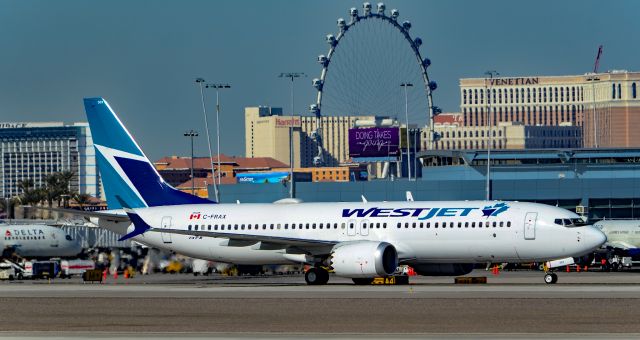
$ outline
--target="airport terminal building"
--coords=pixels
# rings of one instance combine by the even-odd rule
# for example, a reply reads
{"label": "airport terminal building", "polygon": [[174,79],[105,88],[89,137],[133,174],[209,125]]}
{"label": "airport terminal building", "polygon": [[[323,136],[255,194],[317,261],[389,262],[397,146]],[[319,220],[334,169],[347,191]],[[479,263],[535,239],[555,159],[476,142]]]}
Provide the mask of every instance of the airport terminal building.
{"label": "airport terminal building", "polygon": [[101,196],[100,180],[95,157],[95,153],[90,129],[87,123],[74,123],[70,125],[66,125],[61,122],[5,122],[0,124],[0,198],[11,198],[21,194],[19,187],[20,180],[33,179],[36,188],[44,186],[46,177],[51,174],[64,171],[72,171],[77,175],[72,179],[71,190],[97,197]]}

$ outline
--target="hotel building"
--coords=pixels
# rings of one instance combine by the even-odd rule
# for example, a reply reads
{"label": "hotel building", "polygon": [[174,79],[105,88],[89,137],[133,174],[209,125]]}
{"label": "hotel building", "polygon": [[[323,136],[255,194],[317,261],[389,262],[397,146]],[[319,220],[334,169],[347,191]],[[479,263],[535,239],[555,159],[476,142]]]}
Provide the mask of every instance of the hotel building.
{"label": "hotel building", "polygon": [[[493,127],[502,122],[517,122],[525,125],[542,126],[556,126],[567,125],[580,126],[582,130],[584,147],[640,147],[640,134],[634,132],[632,127],[640,125],[640,97],[638,93],[640,82],[640,72],[612,71],[605,73],[565,76],[517,77],[503,78],[468,78],[460,80],[461,111],[463,115],[463,125],[469,127],[487,126],[489,122]],[[490,113],[487,118],[487,109]]]}
{"label": "hotel building", "polygon": [[[313,161],[318,153],[318,146],[312,135],[316,128],[316,118],[309,116],[282,116],[282,108],[260,107],[245,107],[245,157],[271,157],[289,165],[289,129],[293,127],[294,168],[314,167]],[[356,126],[357,121],[373,124],[380,122],[383,118],[371,116],[328,116],[321,118],[321,135],[323,143],[324,166],[335,167],[349,160],[348,130]]]}
{"label": "hotel building", "polygon": [[75,174],[69,187],[73,191],[97,197],[101,196],[99,173],[96,165],[95,152],[89,127],[87,123],[74,123],[70,125],[66,125],[61,122],[21,122],[17,123],[0,123],[0,197],[5,198],[15,197],[20,194],[19,183],[27,179],[33,180],[36,188],[43,187],[46,183],[46,177],[51,174],[64,171],[71,171]]}

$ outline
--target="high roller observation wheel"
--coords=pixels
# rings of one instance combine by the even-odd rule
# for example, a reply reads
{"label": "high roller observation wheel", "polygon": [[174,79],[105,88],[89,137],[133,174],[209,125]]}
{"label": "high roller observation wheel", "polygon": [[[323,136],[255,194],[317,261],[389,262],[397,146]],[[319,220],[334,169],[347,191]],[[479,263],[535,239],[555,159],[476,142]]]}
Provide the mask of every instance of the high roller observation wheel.
{"label": "high roller observation wheel", "polygon": [[375,14],[372,10],[372,6],[368,1],[363,4],[363,13],[361,16],[356,8],[349,9],[350,22],[348,23],[342,18],[337,19],[337,23],[339,30],[337,37],[330,33],[326,37],[326,41],[329,45],[329,50],[327,55],[319,55],[316,60],[322,67],[321,76],[312,80],[312,84],[317,91],[317,98],[316,103],[310,105],[309,110],[316,118],[316,130],[312,132],[312,137],[315,141],[318,147],[318,152],[313,161],[315,166],[321,166],[324,162],[322,142],[322,130],[321,126],[322,108],[322,104],[324,85],[332,58],[342,40],[350,29],[369,20],[379,20],[390,25],[394,29],[398,30],[407,42],[413,52],[420,70],[429,113],[427,119],[430,132],[428,148],[432,150],[434,141],[438,138],[434,131],[433,117],[442,112],[440,108],[433,105],[433,99],[432,94],[437,88],[437,83],[430,80],[427,70],[431,63],[430,58],[423,58],[419,48],[422,44],[422,39],[418,37],[412,38],[409,32],[412,25],[409,21],[398,23],[399,11],[393,8],[388,16],[385,12],[386,7],[384,3],[378,3]]}

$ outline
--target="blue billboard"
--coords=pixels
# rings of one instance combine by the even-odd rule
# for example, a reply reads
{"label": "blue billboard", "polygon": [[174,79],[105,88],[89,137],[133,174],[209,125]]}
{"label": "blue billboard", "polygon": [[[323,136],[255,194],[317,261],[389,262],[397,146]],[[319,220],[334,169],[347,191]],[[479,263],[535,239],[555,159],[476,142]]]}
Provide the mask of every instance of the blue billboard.
{"label": "blue billboard", "polygon": [[238,183],[253,183],[257,184],[268,183],[281,183],[288,180],[289,172],[265,172],[263,173],[240,173],[236,174],[236,178]]}

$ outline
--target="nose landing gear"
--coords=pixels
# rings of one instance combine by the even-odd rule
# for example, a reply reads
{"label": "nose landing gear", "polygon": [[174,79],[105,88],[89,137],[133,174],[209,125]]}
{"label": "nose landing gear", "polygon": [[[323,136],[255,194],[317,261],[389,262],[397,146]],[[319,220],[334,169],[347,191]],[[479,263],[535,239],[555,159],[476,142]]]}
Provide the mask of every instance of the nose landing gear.
{"label": "nose landing gear", "polygon": [[552,272],[547,272],[544,277],[544,279],[545,283],[549,284],[553,284],[557,283],[558,279],[558,275]]}

